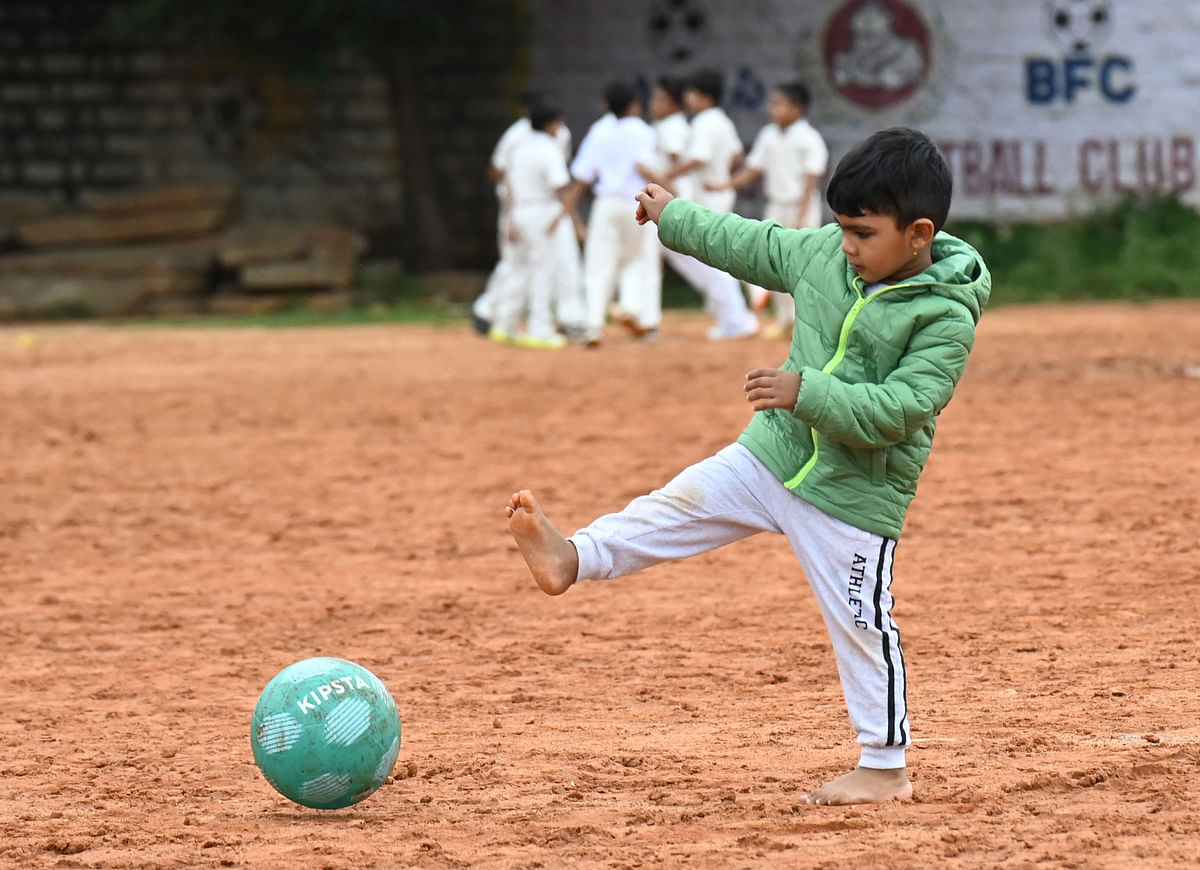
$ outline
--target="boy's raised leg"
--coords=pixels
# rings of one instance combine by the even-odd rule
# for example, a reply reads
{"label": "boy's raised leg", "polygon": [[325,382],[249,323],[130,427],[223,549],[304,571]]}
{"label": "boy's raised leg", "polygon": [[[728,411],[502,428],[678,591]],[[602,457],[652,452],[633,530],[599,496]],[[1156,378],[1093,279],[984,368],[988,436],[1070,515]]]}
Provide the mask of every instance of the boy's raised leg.
{"label": "boy's raised leg", "polygon": [[559,595],[566,591],[576,580],[579,566],[578,555],[574,545],[563,536],[544,514],[530,490],[522,490],[512,494],[504,512],[508,518],[510,531],[538,586],[549,595]]}
{"label": "boy's raised leg", "polygon": [[910,800],[913,792],[912,786],[906,775],[906,768],[886,769],[860,767],[827,783],[805,796],[805,801],[810,804],[821,805],[844,805],[885,802],[891,800]]}

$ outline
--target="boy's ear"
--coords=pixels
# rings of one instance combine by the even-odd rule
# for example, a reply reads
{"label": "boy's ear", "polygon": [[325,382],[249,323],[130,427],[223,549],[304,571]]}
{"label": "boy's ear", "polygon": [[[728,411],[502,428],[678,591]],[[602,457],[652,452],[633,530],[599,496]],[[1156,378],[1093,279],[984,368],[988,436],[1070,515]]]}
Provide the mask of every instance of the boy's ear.
{"label": "boy's ear", "polygon": [[915,252],[931,245],[936,232],[933,222],[927,218],[919,218],[910,224],[906,232],[910,244]]}

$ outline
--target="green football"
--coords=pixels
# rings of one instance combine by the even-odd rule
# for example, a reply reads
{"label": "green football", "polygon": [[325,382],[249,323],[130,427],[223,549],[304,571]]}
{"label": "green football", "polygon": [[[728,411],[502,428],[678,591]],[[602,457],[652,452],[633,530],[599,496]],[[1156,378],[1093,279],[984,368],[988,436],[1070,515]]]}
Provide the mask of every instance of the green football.
{"label": "green football", "polygon": [[350,806],[368,797],[386,781],[397,758],[401,742],[401,724],[396,704],[385,686],[369,669],[341,658],[319,657],[303,660],[284,669],[266,685],[253,711],[250,740],[255,761],[268,783],[291,801],[315,809],[336,809]]}

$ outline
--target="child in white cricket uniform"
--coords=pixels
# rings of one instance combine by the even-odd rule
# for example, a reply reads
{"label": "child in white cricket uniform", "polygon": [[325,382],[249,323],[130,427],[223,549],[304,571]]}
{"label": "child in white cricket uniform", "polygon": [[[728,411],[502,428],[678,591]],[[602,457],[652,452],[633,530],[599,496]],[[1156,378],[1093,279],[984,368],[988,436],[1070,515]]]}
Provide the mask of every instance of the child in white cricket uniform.
{"label": "child in white cricket uniform", "polygon": [[[693,116],[690,123],[688,144],[680,161],[663,178],[679,197],[687,198],[715,211],[731,212],[736,200],[736,193],[730,189],[708,190],[725,184],[730,180],[734,165],[742,159],[743,147],[733,123],[719,106],[722,90],[721,75],[714,71],[701,71],[689,80],[684,91],[685,104]],[[715,340],[734,339],[752,336],[758,332],[758,320],[747,306],[738,281],[728,274],[691,257],[666,248],[665,255],[668,263],[686,280],[703,293],[707,310],[718,322],[708,331],[708,337]]]}
{"label": "child in white cricket uniform", "polygon": [[[828,149],[823,139],[806,118],[810,92],[803,83],[795,82],[776,86],[769,95],[768,110],[772,122],[763,128],[756,138],[744,167],[719,189],[740,188],[763,178],[766,201],[763,217],[790,228],[818,227],[822,224],[821,203],[818,193],[821,180],[828,166]],[[751,296],[756,309],[764,308],[770,298],[774,308],[774,322],[764,333],[769,337],[787,337],[791,335],[795,315],[794,302],[789,294],[775,293],[750,285]]]}
{"label": "child in white cricket uniform", "polygon": [[[558,331],[554,312],[556,288],[563,283],[558,271],[563,265],[556,249],[563,224],[578,225],[579,220],[566,196],[570,178],[561,149],[554,137],[561,122],[561,115],[556,109],[536,105],[530,112],[530,132],[514,145],[501,167],[506,181],[506,223],[511,249],[511,267],[493,304],[494,317],[489,335],[495,341],[536,348],[556,349],[564,346],[565,340]],[[525,329],[519,329],[523,313],[525,317]]]}
{"label": "child in white cricket uniform", "polygon": [[[507,165],[513,150],[531,131],[529,116],[532,107],[546,103],[540,91],[526,90],[521,93],[521,115],[504,131],[493,150],[487,176],[493,181],[498,201],[498,260],[485,285],[484,291],[474,302],[472,308],[476,330],[486,335],[495,317],[496,300],[507,293],[520,295],[522,290],[511,282],[512,244],[509,240],[507,198],[508,188],[503,167]],[[555,238],[556,252],[561,264],[560,274],[563,286],[554,289],[559,319],[566,323],[581,323],[583,316],[581,273],[577,241],[572,227],[559,228]],[[570,159],[572,144],[570,130],[561,122],[554,136],[565,161]]]}
{"label": "child in white cricket uniform", "polygon": [[592,347],[600,345],[609,305],[620,279],[626,304],[637,313],[637,328],[644,332],[657,328],[661,314],[661,264],[657,234],[651,227],[639,225],[630,212],[629,205],[647,182],[636,166],[652,159],[655,145],[654,130],[640,118],[641,107],[631,86],[619,81],[606,87],[605,98],[610,114],[592,126],[571,166],[574,199],[588,186],[594,191],[584,251],[584,280],[586,303],[584,345]]}

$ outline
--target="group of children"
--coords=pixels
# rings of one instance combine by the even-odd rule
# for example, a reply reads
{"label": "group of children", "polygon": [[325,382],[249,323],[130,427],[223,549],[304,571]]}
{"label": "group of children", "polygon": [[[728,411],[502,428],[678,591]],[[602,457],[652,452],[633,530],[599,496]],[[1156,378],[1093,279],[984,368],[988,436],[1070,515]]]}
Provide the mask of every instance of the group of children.
{"label": "group of children", "polygon": [[[629,206],[649,182],[720,213],[733,211],[738,190],[761,180],[767,200],[764,216],[788,227],[816,227],[821,224],[820,183],[829,161],[825,142],[805,118],[810,95],[802,83],[783,84],[772,90],[767,108],[772,122],[760,131],[747,158],[733,123],[720,107],[723,80],[718,72],[700,71],[685,81],[662,77],[648,100],[652,126],[641,118],[643,108],[632,86],[617,81],[604,92],[605,113],[589,130],[572,159],[570,135],[558,110],[533,91],[522,95],[523,115],[503,134],[493,153],[490,169],[500,203],[499,260],[473,310],[475,328],[496,342],[552,350],[575,340],[590,348],[600,346],[610,316],[627,328],[636,340],[652,341],[658,338],[662,305],[662,265],[664,261],[702,295],[706,311],[715,319],[707,335],[714,340],[745,338],[760,333],[758,314],[774,298],[773,316],[762,331],[768,338],[792,335],[792,297],[749,285],[750,306],[738,279],[698,259],[660,245],[653,227],[638,225]],[[593,195],[586,227],[579,214],[579,204],[588,191]]]}

